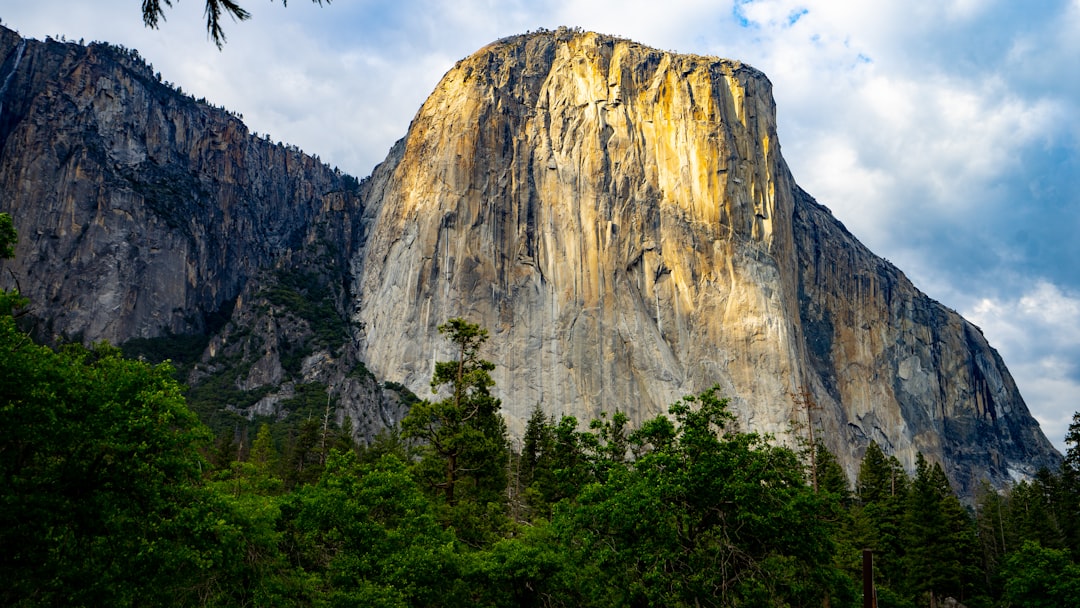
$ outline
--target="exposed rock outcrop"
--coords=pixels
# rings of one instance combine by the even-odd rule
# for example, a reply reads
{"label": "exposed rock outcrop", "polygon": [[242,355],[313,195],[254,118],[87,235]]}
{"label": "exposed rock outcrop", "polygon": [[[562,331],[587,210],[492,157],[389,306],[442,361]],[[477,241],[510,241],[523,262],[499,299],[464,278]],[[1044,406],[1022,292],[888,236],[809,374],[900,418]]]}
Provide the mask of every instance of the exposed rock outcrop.
{"label": "exposed rock outcrop", "polygon": [[918,451],[942,463],[964,493],[982,478],[998,484],[1056,462],[1057,455],[1032,419],[1006,369],[977,328],[916,290],[901,272],[865,249],[831,215],[797,187],[780,154],[770,82],[759,72],[738,62],[666,53],[610,37],[561,31],[509,38],[487,46],[450,70],[417,115],[403,144],[373,176],[365,205],[370,234],[355,261],[356,320],[362,328],[364,357],[375,373],[419,390],[430,375],[433,361],[447,355],[434,327],[458,314],[489,328],[497,382],[505,410],[518,428],[534,404],[583,418],[618,409],[638,421],[661,412],[676,398],[718,384],[731,397],[743,428],[787,437],[796,413],[792,394],[806,388],[819,408],[813,413],[825,439],[852,475],[870,438],[911,467]]}
{"label": "exposed rock outcrop", "polygon": [[[344,313],[348,305],[347,265],[360,225],[360,183],[296,149],[250,133],[238,116],[188,97],[160,79],[135,51],[100,43],[88,45],[22,39],[12,31],[0,27],[0,211],[11,212],[21,239],[0,285],[17,286],[30,299],[37,332],[44,339],[106,340],[120,344],[136,339],[158,339],[168,349],[170,335],[206,334],[208,347],[189,377],[196,386],[212,377],[222,386],[220,407],[237,409],[246,415],[280,415],[273,405],[290,396],[293,384],[319,382],[340,400],[339,418],[348,413],[359,436],[370,436],[401,418],[396,394],[385,396],[373,376],[352,373],[359,363]],[[230,396],[235,390],[260,400],[256,409]]]}

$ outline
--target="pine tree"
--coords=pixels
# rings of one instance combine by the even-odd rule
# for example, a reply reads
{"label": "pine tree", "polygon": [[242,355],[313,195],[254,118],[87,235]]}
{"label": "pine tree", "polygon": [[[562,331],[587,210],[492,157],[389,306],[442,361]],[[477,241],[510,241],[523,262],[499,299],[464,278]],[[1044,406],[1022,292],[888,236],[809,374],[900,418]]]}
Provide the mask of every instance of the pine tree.
{"label": "pine tree", "polygon": [[1058,522],[1060,523],[1066,544],[1074,561],[1080,562],[1080,412],[1076,412],[1073,417],[1064,441],[1068,447],[1061,468],[1059,491],[1057,502]]}
{"label": "pine tree", "polygon": [[555,444],[554,420],[545,414],[538,403],[529,418],[523,438],[523,445],[520,460],[520,482],[526,502],[533,513],[550,518],[550,504],[547,499],[552,496],[555,483],[553,463]]}
{"label": "pine tree", "polygon": [[815,477],[817,481],[819,491],[833,494],[843,504],[847,504],[850,500],[852,494],[849,481],[847,476],[833,453],[819,440],[815,447],[815,460],[816,472]]}
{"label": "pine tree", "polygon": [[896,457],[887,457],[875,442],[871,442],[868,446],[862,462],[856,484],[857,504],[852,510],[853,526],[852,536],[854,544],[873,550],[875,557],[875,572],[879,586],[897,590],[903,580],[905,547],[902,537],[904,514],[908,485],[908,478]]}
{"label": "pine tree", "polygon": [[905,560],[908,590],[915,596],[929,599],[931,607],[940,598],[953,597],[963,602],[972,594],[977,575],[976,549],[978,545],[970,518],[954,493],[942,468],[938,463],[931,464],[919,453],[916,464],[916,475],[908,495],[904,537],[908,550]]}
{"label": "pine tree", "polygon": [[505,517],[506,505],[507,470],[510,454],[505,424],[499,412],[501,402],[489,392],[494,383],[489,372],[494,369],[494,364],[479,357],[479,350],[488,338],[488,331],[455,317],[438,328],[456,347],[458,357],[452,361],[437,362],[431,385],[434,393],[447,395],[435,402],[427,400],[414,404],[402,422],[403,437],[419,439],[425,444],[427,453],[416,466],[417,474],[444,497],[446,522],[458,529],[459,539],[476,546],[493,540]]}

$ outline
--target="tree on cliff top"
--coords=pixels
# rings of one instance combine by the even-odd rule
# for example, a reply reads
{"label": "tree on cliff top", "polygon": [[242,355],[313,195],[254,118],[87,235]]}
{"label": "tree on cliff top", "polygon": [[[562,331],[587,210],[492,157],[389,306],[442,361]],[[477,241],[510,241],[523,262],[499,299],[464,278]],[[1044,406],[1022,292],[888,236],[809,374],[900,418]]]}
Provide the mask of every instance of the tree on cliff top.
{"label": "tree on cliff top", "polygon": [[[220,22],[223,13],[227,14],[235,20],[242,21],[249,19],[251,14],[233,0],[206,0],[205,14],[207,21],[207,28],[209,36],[220,49],[227,40]],[[164,12],[165,7],[172,7],[173,0],[142,0],[142,11],[144,23],[147,27],[156,29],[160,21],[165,19]],[[324,0],[311,0],[317,4],[322,5]],[[287,6],[287,0],[283,0],[283,5]],[[326,0],[327,5],[333,0]]]}

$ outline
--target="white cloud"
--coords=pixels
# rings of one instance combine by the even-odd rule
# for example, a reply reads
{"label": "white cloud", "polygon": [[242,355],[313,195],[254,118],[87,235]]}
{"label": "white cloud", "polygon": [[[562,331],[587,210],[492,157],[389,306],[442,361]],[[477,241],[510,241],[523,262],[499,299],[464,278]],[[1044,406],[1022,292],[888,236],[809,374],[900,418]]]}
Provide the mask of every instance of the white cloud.
{"label": "white cloud", "polygon": [[1063,439],[1073,414],[1080,409],[1080,293],[1071,292],[1046,281],[1039,281],[1029,285],[1028,291],[1012,297],[984,298],[974,303],[963,315],[980,327],[1002,355],[1025,399],[1050,439],[1064,452]]}

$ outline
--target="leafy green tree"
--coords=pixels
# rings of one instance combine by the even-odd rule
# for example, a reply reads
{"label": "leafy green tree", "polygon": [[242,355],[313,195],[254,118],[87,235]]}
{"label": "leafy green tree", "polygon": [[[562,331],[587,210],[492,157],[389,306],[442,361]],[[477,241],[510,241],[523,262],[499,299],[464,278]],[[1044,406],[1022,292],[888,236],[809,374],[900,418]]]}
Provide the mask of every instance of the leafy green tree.
{"label": "leafy green tree", "polygon": [[1033,541],[1025,541],[1019,550],[1009,555],[1002,570],[1004,582],[1004,598],[1008,605],[1029,608],[1054,608],[1068,606],[1080,606],[1080,567],[1070,560],[1065,550],[1046,548]]}
{"label": "leafy green tree", "polygon": [[[0,260],[14,258],[14,246],[19,239],[11,216],[7,213],[0,213]],[[0,316],[10,316],[17,310],[26,306],[28,301],[19,294],[17,290],[0,290]]]}
{"label": "leafy green tree", "polygon": [[572,548],[562,544],[551,525],[541,520],[532,525],[522,527],[514,536],[499,540],[488,550],[462,555],[463,578],[470,591],[469,606],[546,607],[563,606],[567,607],[590,606],[592,598],[605,596],[597,590],[603,588],[604,574],[585,559],[583,567],[570,558]]}
{"label": "leafy green tree", "polygon": [[591,446],[593,452],[594,474],[602,481],[611,467],[620,465],[626,461],[629,449],[628,425],[630,419],[623,413],[616,410],[609,421],[605,412],[601,412],[599,419],[595,419],[589,424],[595,439]]}
{"label": "leafy green tree", "polygon": [[210,435],[186,407],[169,365],[154,366],[121,358],[118,350],[102,345],[89,350],[73,344],[57,352],[34,344],[7,315],[0,317],[0,547],[1,604],[8,605],[113,605],[194,603],[217,592],[216,575],[242,549],[228,508],[201,484],[201,473],[207,468],[198,451]]}
{"label": "leafy green tree", "polygon": [[384,456],[372,464],[361,464],[354,452],[334,452],[329,457],[325,471],[318,483],[302,487],[286,499],[282,509],[282,525],[289,559],[310,576],[311,601],[318,606],[448,606],[465,604],[458,559],[454,550],[454,535],[439,524],[434,507],[410,475],[405,464],[393,455]]}
{"label": "leafy green tree", "polygon": [[594,471],[589,454],[596,440],[590,433],[579,431],[577,418],[571,416],[563,416],[553,430],[554,440],[550,465],[554,484],[542,487],[544,501],[549,505],[554,505],[562,500],[575,498],[587,484],[596,481],[593,475]]}
{"label": "leafy green tree", "polygon": [[669,408],[676,424],[666,417],[654,419],[628,437],[637,460],[609,468],[606,479],[587,484],[575,501],[558,504],[553,525],[580,570],[599,569],[602,582],[587,600],[594,605],[712,606],[743,605],[820,605],[827,592],[834,598],[850,597],[843,579],[831,565],[832,548],[827,524],[820,518],[821,500],[805,483],[796,453],[773,445],[758,435],[723,432],[731,417],[713,389],[698,396],[685,398]]}
{"label": "leafy green tree", "polygon": [[361,463],[368,464],[374,463],[384,456],[392,455],[405,462],[412,461],[414,451],[402,435],[398,427],[381,430],[369,443],[355,448]]}
{"label": "leafy green tree", "polygon": [[[227,15],[238,21],[244,21],[250,18],[251,14],[234,0],[206,0],[205,14],[207,21],[207,31],[211,38],[220,49],[226,41],[224,31],[221,25],[222,14]],[[171,8],[174,0],[142,0],[142,12],[144,24],[148,27],[156,29],[161,21],[165,20],[165,8]],[[322,5],[324,0],[312,0],[317,4]],[[283,5],[287,5],[287,0],[283,0]],[[326,4],[330,4],[332,0],[326,0]]]}
{"label": "leafy green tree", "polygon": [[14,226],[12,217],[7,213],[0,213],[0,259],[10,259],[14,257],[14,246],[18,240],[17,232]]}

